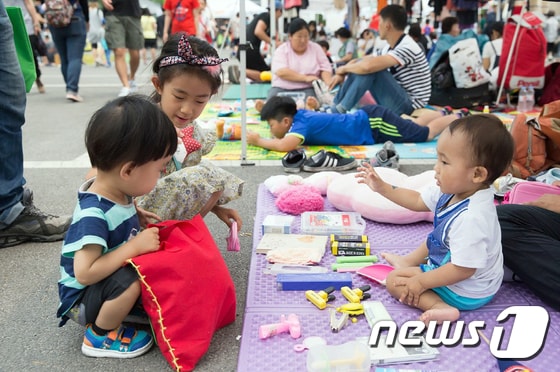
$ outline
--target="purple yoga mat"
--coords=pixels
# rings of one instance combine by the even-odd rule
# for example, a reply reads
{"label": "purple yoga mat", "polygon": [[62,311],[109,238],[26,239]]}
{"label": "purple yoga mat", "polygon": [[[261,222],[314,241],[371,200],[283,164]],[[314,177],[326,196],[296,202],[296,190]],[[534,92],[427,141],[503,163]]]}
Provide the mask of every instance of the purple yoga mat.
{"label": "purple yoga mat", "polygon": [[[254,230],[254,244],[249,276],[247,299],[238,365],[238,371],[305,371],[307,351],[297,352],[292,348],[308,336],[324,337],[329,345],[341,344],[359,337],[369,337],[370,329],[364,317],[360,315],[356,323],[350,323],[337,333],[331,332],[328,309],[320,310],[306,300],[304,291],[281,291],[277,289],[274,276],[262,273],[266,266],[265,255],[253,253],[261,237],[261,223],[267,214],[283,215],[274,204],[274,198],[264,186],[259,185]],[[557,353],[560,348],[560,314],[547,307],[521,283],[505,283],[489,304],[478,310],[461,312],[461,319],[467,323],[482,320],[486,325],[484,332],[487,337],[491,337],[492,331],[497,324],[496,318],[502,310],[514,305],[538,305],[546,308],[550,316],[550,325],[543,349],[536,357],[520,362],[536,371],[557,371]],[[455,346],[438,348],[440,354],[437,360],[428,362],[396,365],[395,368],[429,371],[499,371],[496,358],[490,353],[488,345],[481,341],[476,347]],[[420,223],[408,225],[390,225],[368,221],[366,231],[372,247],[372,254],[388,251],[399,254],[405,254],[421,243],[431,228],[431,223]],[[370,284],[371,299],[381,301],[397,324],[418,318],[420,311],[401,304],[390,296],[384,287],[375,282],[353,273],[353,287]],[[287,332],[264,340],[258,338],[258,327],[263,324],[277,323],[281,315],[295,313],[300,317],[302,337],[298,340],[293,340]],[[348,302],[338,291],[334,291],[336,299],[328,304],[338,306]],[[335,260],[328,249],[320,265],[329,267]],[[292,229],[293,234],[299,232],[300,218],[296,216]],[[510,321],[502,325],[505,330],[505,342],[509,337],[508,330],[512,330]],[[335,210],[326,200],[325,210]]]}

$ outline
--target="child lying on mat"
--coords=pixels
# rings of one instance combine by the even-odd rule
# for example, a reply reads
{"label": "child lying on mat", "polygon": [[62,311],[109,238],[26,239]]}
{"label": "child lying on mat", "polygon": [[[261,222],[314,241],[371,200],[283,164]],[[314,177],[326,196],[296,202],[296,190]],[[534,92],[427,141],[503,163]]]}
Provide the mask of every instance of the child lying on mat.
{"label": "child lying on mat", "polygon": [[387,278],[387,288],[393,297],[410,306],[416,307],[424,311],[420,318],[423,322],[436,321],[456,321],[460,316],[459,310],[471,310],[481,307],[489,302],[500,287],[503,276],[503,262],[500,228],[494,203],[494,194],[489,185],[509,167],[514,149],[512,137],[500,120],[492,115],[483,114],[458,119],[442,132],[437,144],[437,161],[434,167],[437,185],[420,192],[393,186],[383,181],[368,163],[364,163],[356,176],[360,182],[394,202],[413,211],[434,211],[434,229],[417,249],[405,256],[383,253],[383,257],[396,268]]}
{"label": "child lying on mat", "polygon": [[272,134],[275,138],[263,138],[256,132],[248,132],[247,139],[249,144],[272,150],[287,152],[295,149],[301,145],[369,145],[391,141],[395,143],[410,142],[423,142],[430,141],[438,135],[454,120],[468,113],[468,111],[454,115],[448,108],[441,111],[430,111],[412,120],[402,118],[384,107],[377,105],[365,106],[353,113],[336,114],[297,109],[296,104],[291,97],[276,96],[269,99],[262,108],[261,119],[268,122]]}

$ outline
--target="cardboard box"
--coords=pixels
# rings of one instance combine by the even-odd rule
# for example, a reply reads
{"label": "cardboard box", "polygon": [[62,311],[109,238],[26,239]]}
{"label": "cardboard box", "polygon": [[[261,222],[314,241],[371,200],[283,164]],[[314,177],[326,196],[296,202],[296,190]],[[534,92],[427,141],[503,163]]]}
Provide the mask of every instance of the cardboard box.
{"label": "cardboard box", "polygon": [[269,215],[265,217],[265,218],[261,226],[262,228],[262,234],[268,233],[287,234],[291,234],[291,225],[294,219],[294,216],[274,215]]}

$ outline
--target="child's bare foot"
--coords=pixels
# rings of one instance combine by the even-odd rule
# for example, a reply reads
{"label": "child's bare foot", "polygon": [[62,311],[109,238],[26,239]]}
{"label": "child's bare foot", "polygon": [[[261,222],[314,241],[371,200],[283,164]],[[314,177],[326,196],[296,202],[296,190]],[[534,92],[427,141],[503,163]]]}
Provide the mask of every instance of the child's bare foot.
{"label": "child's bare foot", "polygon": [[306,100],[306,109],[311,110],[317,110],[320,108],[320,104],[316,97],[310,96],[308,96]]}
{"label": "child's bare foot", "polygon": [[263,107],[265,103],[265,101],[261,99],[257,99],[255,102],[255,110],[260,113],[261,112]]}
{"label": "child's bare foot", "polygon": [[461,316],[459,310],[453,307],[447,306],[449,307],[435,308],[426,311],[420,315],[419,319],[427,325],[429,322],[434,320],[437,321],[437,324],[441,324],[444,321],[453,321],[457,320]]}
{"label": "child's bare foot", "polygon": [[404,256],[402,256],[390,253],[382,252],[381,255],[388,263],[396,269],[400,268],[404,268],[412,266],[413,265],[409,264]]}

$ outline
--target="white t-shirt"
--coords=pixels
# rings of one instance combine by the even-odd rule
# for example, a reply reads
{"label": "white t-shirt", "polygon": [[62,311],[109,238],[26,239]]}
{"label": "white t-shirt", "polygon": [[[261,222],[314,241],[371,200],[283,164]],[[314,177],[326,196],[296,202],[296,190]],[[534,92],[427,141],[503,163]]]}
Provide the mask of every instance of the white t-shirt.
{"label": "white t-shirt", "polygon": [[[445,229],[442,239],[449,247],[451,254],[450,262],[459,266],[477,269],[470,278],[448,286],[450,290],[461,296],[472,298],[483,298],[493,295],[499,290],[503,276],[503,260],[501,240],[501,232],[494,203],[494,196],[493,191],[489,188],[477,192],[467,199],[468,203],[466,211],[457,216]],[[449,213],[458,203],[439,211],[435,211],[437,203],[442,194],[438,186],[423,189],[421,197],[428,208],[438,214],[443,213]]]}
{"label": "white t-shirt", "polygon": [[482,53],[482,58],[489,58],[490,60],[489,70],[491,76],[490,79],[490,90],[496,90],[497,86],[497,81],[499,74],[499,66],[493,67],[495,63],[497,56],[501,58],[501,54],[503,43],[503,38],[499,38],[486,43],[484,45]]}

